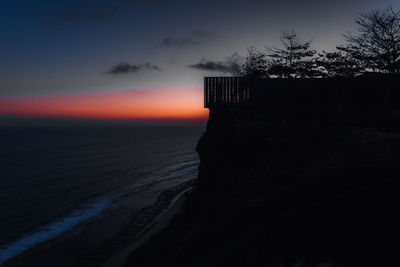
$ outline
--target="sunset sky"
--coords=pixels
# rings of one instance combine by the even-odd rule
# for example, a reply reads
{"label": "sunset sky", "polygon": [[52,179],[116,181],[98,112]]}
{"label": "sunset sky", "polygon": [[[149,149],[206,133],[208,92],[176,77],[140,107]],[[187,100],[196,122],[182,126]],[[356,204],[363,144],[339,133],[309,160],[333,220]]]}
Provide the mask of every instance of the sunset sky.
{"label": "sunset sky", "polygon": [[[354,17],[375,8],[383,8],[392,3],[398,9],[397,2],[382,0],[339,0],[335,1],[315,0],[258,1],[254,0],[243,1],[229,0],[216,1],[140,0],[104,0],[34,1],[5,0],[0,2],[0,30],[1,34],[0,51],[0,116],[37,116],[41,117],[128,120],[165,120],[204,121],[208,115],[207,110],[203,109],[203,99],[202,84],[204,76],[227,75],[223,71],[245,54],[246,48],[253,45],[262,50],[267,46],[277,46],[281,30],[296,30],[303,40],[313,39],[313,46],[318,49],[333,50],[335,46],[343,42],[341,34],[355,29]],[[213,63],[214,69],[206,69],[202,63]]]}

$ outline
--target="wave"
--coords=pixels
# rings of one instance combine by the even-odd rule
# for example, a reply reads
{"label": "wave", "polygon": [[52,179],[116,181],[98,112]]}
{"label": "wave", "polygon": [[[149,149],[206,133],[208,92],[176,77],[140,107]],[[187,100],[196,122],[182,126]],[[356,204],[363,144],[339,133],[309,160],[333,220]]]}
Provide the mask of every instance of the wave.
{"label": "wave", "polygon": [[152,179],[145,179],[150,181],[135,184],[132,188],[130,188],[126,194],[134,193],[145,190],[155,184],[171,180],[182,178],[188,179],[193,178],[197,172],[199,163],[198,160],[187,162],[179,164],[172,167],[172,170],[167,171],[165,170],[163,174],[156,177]]}
{"label": "wave", "polygon": [[187,162],[178,165],[171,170],[164,173],[164,175],[158,180],[163,179],[164,179],[167,177],[171,178],[172,177],[182,176],[191,174],[195,174],[197,172],[198,164],[199,166],[199,161],[197,160],[193,161]]}
{"label": "wave", "polygon": [[3,248],[0,249],[0,264],[2,264],[6,261],[41,243],[52,239],[73,228],[73,227],[86,220],[97,215],[98,215],[111,205],[112,201],[112,198],[108,198],[94,203],[85,208],[75,211],[70,214],[63,217],[53,222],[43,226],[39,228],[34,232],[27,234],[21,238],[15,241],[10,243]]}

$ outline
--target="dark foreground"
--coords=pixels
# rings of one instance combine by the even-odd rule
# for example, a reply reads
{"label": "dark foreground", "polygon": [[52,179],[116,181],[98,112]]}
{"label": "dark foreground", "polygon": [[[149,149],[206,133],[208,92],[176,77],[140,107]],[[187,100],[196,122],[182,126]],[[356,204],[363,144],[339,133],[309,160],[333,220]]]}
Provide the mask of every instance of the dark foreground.
{"label": "dark foreground", "polygon": [[400,232],[400,135],[383,131],[308,122],[266,122],[261,118],[246,119],[238,117],[231,117],[214,111],[210,115],[207,132],[201,139],[197,148],[201,159],[197,189],[186,202],[184,212],[174,218],[171,224],[131,255],[126,266],[400,266],[400,260],[398,256]]}

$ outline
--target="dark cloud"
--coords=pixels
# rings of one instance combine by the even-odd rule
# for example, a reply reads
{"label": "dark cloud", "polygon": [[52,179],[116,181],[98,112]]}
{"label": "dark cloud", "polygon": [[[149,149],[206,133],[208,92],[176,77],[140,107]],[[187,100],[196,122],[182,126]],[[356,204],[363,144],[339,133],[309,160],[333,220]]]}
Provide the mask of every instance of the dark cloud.
{"label": "dark cloud", "polygon": [[147,62],[148,63],[140,64],[139,64],[120,63],[110,68],[106,73],[108,74],[117,75],[124,74],[137,73],[144,70],[151,70],[159,71],[163,70],[159,67],[155,65],[153,65]]}
{"label": "dark cloud", "polygon": [[215,34],[216,33],[199,30],[194,30],[187,36],[178,38],[173,36],[169,36],[164,38],[161,44],[161,46],[166,47],[182,47],[196,45],[213,40],[216,37]]}
{"label": "dark cloud", "polygon": [[97,22],[99,22],[109,20],[119,15],[120,11],[120,7],[116,6],[115,6],[108,9],[101,9],[88,12],[84,12],[75,10],[69,11],[71,12],[66,13],[60,17],[61,20],[72,23],[80,23],[88,21]]}
{"label": "dark cloud", "polygon": [[214,61],[203,59],[199,62],[195,64],[188,66],[191,68],[206,71],[211,71],[229,73],[239,73],[241,69],[241,63],[242,59],[239,55],[238,53],[235,53],[228,57],[223,61]]}

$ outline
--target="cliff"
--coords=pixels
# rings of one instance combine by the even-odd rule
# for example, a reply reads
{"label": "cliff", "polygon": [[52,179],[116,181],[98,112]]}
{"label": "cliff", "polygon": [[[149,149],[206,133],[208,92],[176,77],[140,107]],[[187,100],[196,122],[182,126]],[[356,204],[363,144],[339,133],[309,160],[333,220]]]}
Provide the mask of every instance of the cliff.
{"label": "cliff", "polygon": [[198,144],[197,150],[201,160],[196,190],[188,196],[183,213],[173,219],[170,225],[130,256],[127,266],[316,266],[341,266],[370,265],[375,266],[398,265],[397,252],[400,248],[396,241],[400,235],[400,138],[399,134],[340,125],[324,124],[313,121],[291,121],[273,120],[263,113],[250,109],[212,109],[206,131]]}

